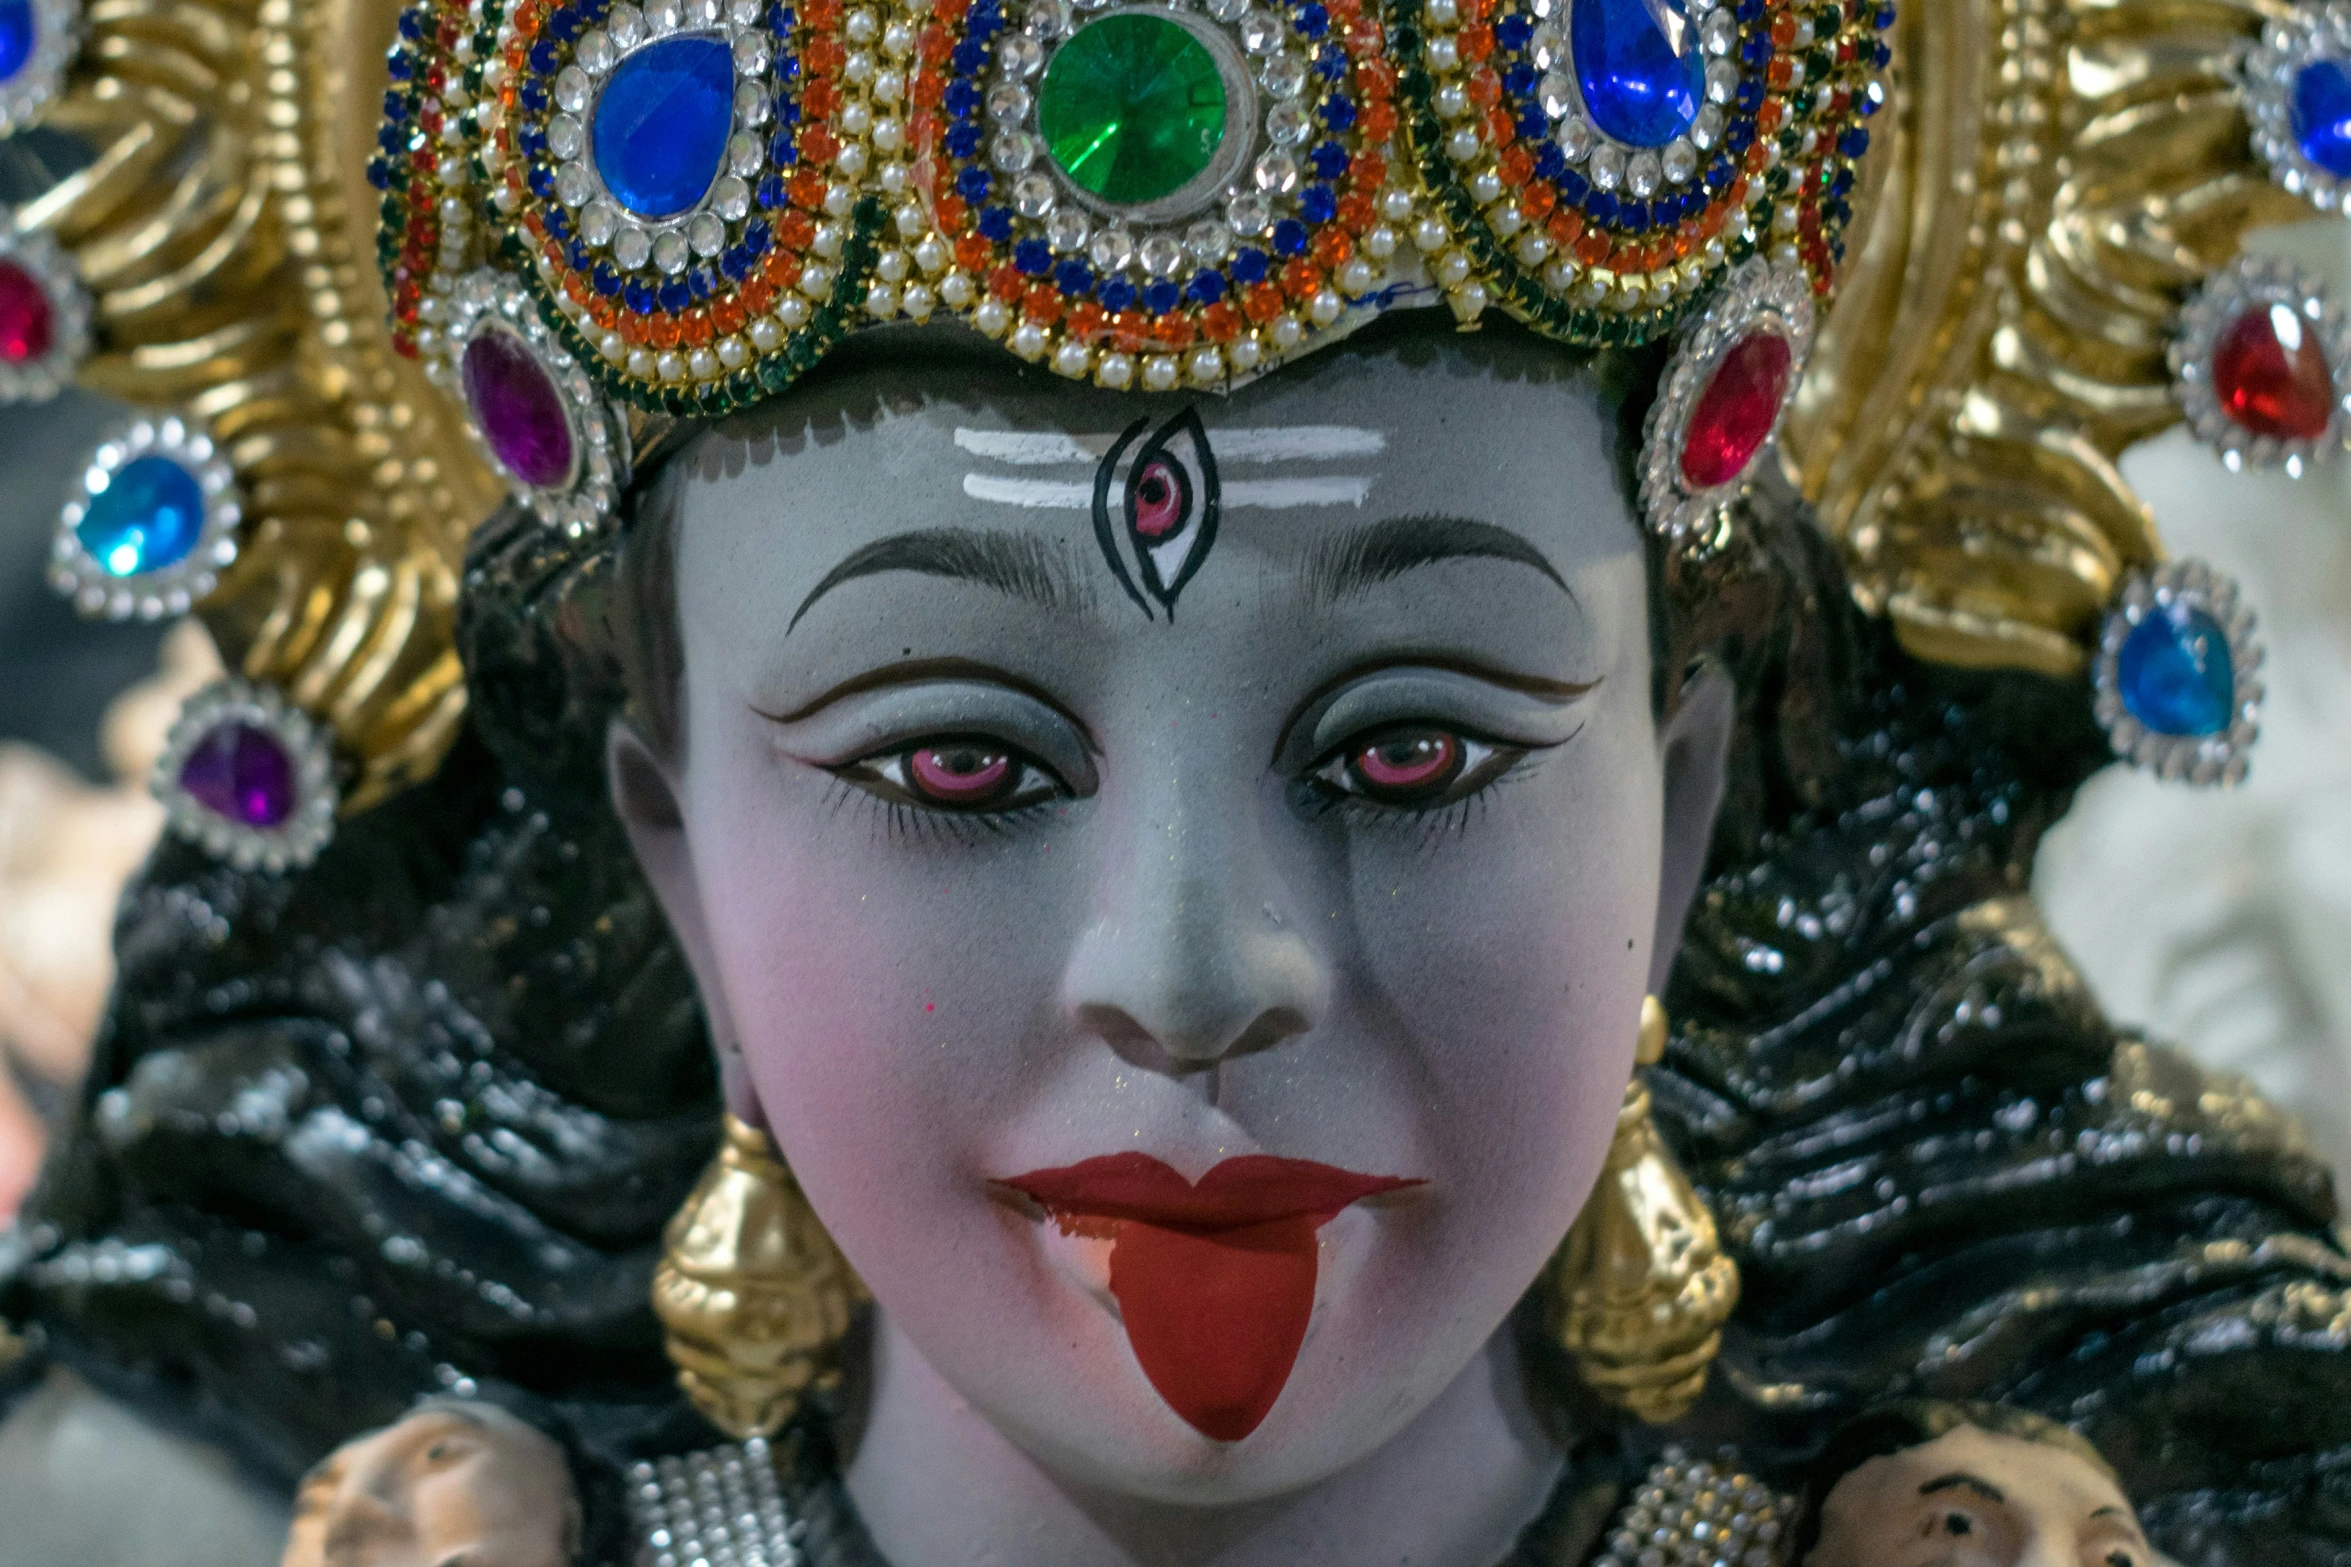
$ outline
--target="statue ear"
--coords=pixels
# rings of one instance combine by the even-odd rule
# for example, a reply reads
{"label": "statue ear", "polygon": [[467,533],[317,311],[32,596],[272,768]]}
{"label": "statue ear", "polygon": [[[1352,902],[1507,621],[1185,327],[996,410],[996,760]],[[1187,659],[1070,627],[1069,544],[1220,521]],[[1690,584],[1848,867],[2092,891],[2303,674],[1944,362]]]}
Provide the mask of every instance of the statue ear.
{"label": "statue ear", "polygon": [[1720,667],[1709,666],[1686,682],[1660,736],[1664,798],[1659,904],[1649,983],[1650,993],[1662,997],[1680,945],[1688,914],[1706,871],[1715,819],[1724,794],[1728,756],[1737,716],[1736,685]]}
{"label": "statue ear", "polygon": [[689,844],[677,780],[671,768],[630,722],[617,718],[608,730],[606,752],[607,777],[613,805],[629,837],[636,860],[652,886],[694,976],[716,1054],[728,1110],[751,1126],[764,1128],[765,1124],[718,977],[709,925]]}

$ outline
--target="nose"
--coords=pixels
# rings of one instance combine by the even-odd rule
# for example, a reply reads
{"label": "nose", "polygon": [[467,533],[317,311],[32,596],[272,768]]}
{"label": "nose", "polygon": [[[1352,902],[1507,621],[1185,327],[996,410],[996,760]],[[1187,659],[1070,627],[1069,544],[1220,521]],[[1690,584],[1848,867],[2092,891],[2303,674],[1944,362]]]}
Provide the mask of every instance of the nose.
{"label": "nose", "polygon": [[1330,984],[1326,965],[1291,916],[1256,798],[1210,800],[1169,778],[1167,786],[1121,805],[1107,799],[1101,825],[1111,837],[1099,862],[1094,916],[1076,944],[1064,980],[1064,1004],[1079,1026],[1144,1068],[1181,1076],[1200,1073],[1312,1029],[1327,1006]]}

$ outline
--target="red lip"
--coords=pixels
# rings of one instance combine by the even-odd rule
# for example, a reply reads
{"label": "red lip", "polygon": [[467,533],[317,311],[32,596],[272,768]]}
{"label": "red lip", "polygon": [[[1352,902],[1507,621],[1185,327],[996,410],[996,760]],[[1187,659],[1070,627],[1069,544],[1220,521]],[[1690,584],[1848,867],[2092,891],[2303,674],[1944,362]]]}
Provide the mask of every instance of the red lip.
{"label": "red lip", "polygon": [[1107,1236],[1112,1241],[1109,1282],[1131,1347],[1148,1380],[1179,1416],[1214,1441],[1239,1441],[1260,1425],[1286,1384],[1311,1317],[1319,1258],[1315,1231],[1356,1200],[1424,1184],[1416,1179],[1364,1175],[1309,1161],[1254,1155],[1224,1160],[1193,1184],[1155,1157],[1130,1151],[1015,1177],[997,1183],[1037,1201],[1067,1231]]}
{"label": "red lip", "polygon": [[998,1184],[1025,1194],[1058,1218],[1132,1219],[1166,1228],[1211,1232],[1310,1216],[1318,1226],[1360,1199],[1422,1184],[1419,1180],[1365,1175],[1310,1161],[1255,1155],[1226,1159],[1207,1171],[1196,1185],[1156,1157],[1128,1151],[1005,1179]]}

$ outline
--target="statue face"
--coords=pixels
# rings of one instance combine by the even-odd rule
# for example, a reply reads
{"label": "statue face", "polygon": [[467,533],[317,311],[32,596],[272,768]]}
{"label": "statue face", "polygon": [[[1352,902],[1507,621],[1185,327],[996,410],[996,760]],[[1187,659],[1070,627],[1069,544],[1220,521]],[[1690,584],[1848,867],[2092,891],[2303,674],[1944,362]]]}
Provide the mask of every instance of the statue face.
{"label": "statue face", "polygon": [[676,589],[685,663],[683,758],[615,744],[621,808],[697,968],[722,1047],[738,1046],[756,1102],[815,1206],[895,1327],[968,1402],[1047,1467],[1087,1485],[1174,1501],[1221,1502],[1277,1493],[1335,1472],[1391,1436],[1469,1365],[1556,1246],[1594,1183],[1630,1069],[1640,1003],[1702,856],[1721,756],[1654,720],[1643,553],[1611,459],[1615,431],[1593,388],[1508,341],[1405,358],[1336,354],[1223,399],[1120,399],[993,364],[923,377],[955,394],[917,400],[903,371],[838,380],[796,402],[779,434],[707,443],[681,483]]}
{"label": "statue face", "polygon": [[1858,1465],[1831,1489],[1823,1504],[1820,1536],[1807,1567],[2015,1567],[2147,1567],[2155,1560],[2126,1498],[2112,1479],[2075,1454],[2048,1445],[1963,1426],[1931,1442]]}

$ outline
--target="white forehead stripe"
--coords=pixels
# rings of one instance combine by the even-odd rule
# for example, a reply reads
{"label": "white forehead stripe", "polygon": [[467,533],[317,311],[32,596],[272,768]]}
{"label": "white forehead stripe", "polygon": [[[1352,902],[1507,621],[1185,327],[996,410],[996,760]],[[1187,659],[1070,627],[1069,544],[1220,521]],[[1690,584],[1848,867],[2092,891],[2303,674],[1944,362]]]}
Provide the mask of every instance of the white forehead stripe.
{"label": "white forehead stripe", "polygon": [[[1220,502],[1227,509],[1252,508],[1276,509],[1341,505],[1361,507],[1368,498],[1372,480],[1358,476],[1334,476],[1325,478],[1243,481],[1221,485]],[[1033,509],[1088,510],[1093,501],[1092,483],[1008,478],[967,472],[962,485],[965,494],[976,500]]]}
{"label": "white forehead stripe", "polygon": [[[1208,448],[1220,468],[1242,465],[1313,464],[1378,456],[1387,446],[1385,433],[1374,429],[1331,425],[1217,429],[1208,432]],[[1008,432],[956,428],[954,445],[982,460],[1015,468],[1095,468],[1119,441],[1114,433]],[[1327,506],[1363,506],[1374,481],[1366,474],[1231,481],[1220,486],[1224,507],[1273,509]],[[1093,480],[1013,476],[974,472],[964,474],[963,493],[976,500],[1033,509],[1086,510],[1092,506]]]}
{"label": "white forehead stripe", "polygon": [[[1210,447],[1219,466],[1246,463],[1317,462],[1376,456],[1386,449],[1386,434],[1374,429],[1329,425],[1216,429],[1207,432]],[[1118,435],[981,431],[958,427],[953,434],[956,447],[983,459],[1016,467],[1096,464],[1115,445]]]}

